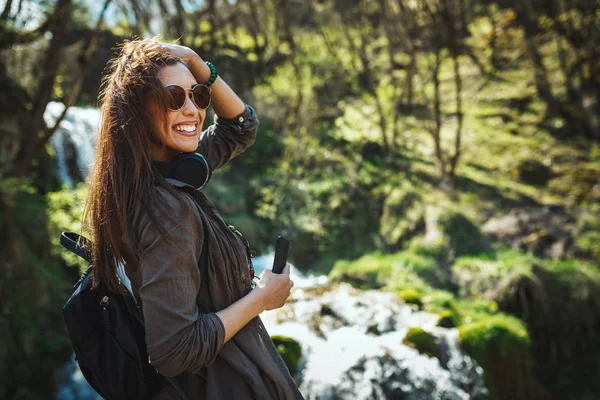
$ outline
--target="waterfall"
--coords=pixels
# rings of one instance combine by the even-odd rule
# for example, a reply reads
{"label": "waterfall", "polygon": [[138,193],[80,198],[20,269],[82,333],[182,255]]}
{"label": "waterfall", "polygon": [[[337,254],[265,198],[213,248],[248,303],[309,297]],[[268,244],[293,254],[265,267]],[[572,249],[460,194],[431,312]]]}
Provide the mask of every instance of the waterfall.
{"label": "waterfall", "polygon": [[[70,107],[65,117],[50,140],[50,144],[56,154],[58,178],[68,187],[72,189],[76,183],[85,180],[94,160],[96,137],[99,129],[100,111],[96,108]],[[58,102],[50,102],[45,110],[44,117],[47,126],[53,126],[65,108],[63,104]]]}

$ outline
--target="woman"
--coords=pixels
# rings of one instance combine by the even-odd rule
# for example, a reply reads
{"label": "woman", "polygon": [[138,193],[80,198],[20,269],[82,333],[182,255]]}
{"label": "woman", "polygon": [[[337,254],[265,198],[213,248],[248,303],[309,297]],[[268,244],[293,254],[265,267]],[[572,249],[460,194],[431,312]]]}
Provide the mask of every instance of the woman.
{"label": "woman", "polygon": [[[255,140],[258,122],[253,109],[243,103],[221,78],[191,49],[154,40],[125,41],[118,57],[111,61],[109,72],[104,78],[100,97],[102,117],[94,167],[88,183],[90,191],[83,224],[94,240],[94,284],[102,282],[114,290],[122,290],[117,273],[117,265],[122,262],[145,320],[147,346],[150,362],[166,379],[155,399],[298,399],[302,397],[258,316],[262,311],[282,307],[294,283],[289,279],[289,264],[280,275],[265,270],[254,290],[245,247],[240,237],[227,226],[212,203],[199,191],[166,179],[159,172],[159,163],[170,161],[176,154],[195,151],[206,156],[214,172],[252,144]],[[200,133],[210,99],[216,115],[214,122],[206,131]],[[195,87],[198,82],[210,85],[211,92],[203,85]]]}

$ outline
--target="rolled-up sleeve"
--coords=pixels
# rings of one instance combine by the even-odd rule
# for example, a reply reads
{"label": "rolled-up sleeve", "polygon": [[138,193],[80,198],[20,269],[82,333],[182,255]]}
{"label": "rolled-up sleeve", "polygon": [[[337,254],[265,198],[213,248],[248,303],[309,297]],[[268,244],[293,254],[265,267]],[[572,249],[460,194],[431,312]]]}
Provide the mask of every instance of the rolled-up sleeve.
{"label": "rolled-up sleeve", "polygon": [[142,251],[140,260],[141,276],[139,291],[145,323],[147,348],[151,364],[163,375],[171,377],[187,371],[194,373],[214,362],[224,342],[225,330],[220,318],[214,313],[200,314],[196,301],[201,282],[198,264],[204,238],[200,220],[179,200],[167,199],[174,211],[166,225],[167,233],[163,234],[148,220],[141,230],[140,242]]}
{"label": "rolled-up sleeve", "polygon": [[224,166],[230,160],[244,151],[253,144],[256,138],[259,122],[255,110],[247,104],[244,111],[234,118],[230,119],[219,118],[216,114],[214,118],[214,123],[205,130],[200,137],[196,152],[200,153],[208,158],[211,168],[214,171]]}

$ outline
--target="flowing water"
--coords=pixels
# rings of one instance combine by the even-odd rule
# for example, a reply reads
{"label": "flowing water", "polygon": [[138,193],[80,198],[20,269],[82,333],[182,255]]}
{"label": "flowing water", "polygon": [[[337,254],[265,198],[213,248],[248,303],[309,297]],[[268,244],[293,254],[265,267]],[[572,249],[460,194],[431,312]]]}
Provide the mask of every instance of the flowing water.
{"label": "flowing water", "polygon": [[[365,291],[357,290],[346,284],[328,284],[325,277],[305,277],[296,275],[292,277],[296,285],[291,297],[282,309],[265,312],[261,316],[270,334],[286,336],[294,339],[300,343],[303,351],[302,367],[295,377],[300,386],[301,391],[307,399],[361,399],[450,400],[487,399],[487,391],[483,384],[482,371],[469,356],[458,348],[458,330],[437,327],[437,315],[418,311],[400,301],[394,294],[373,290]],[[410,327],[420,327],[437,337],[441,348],[439,359],[423,355],[401,342]],[[270,265],[269,261],[261,265]]]}
{"label": "flowing water", "polygon": [[[330,284],[324,276],[305,276],[292,269],[292,278],[296,284],[288,303],[281,309],[265,312],[261,316],[270,334],[291,337],[301,344],[303,354],[295,378],[306,399],[353,399],[446,400],[487,399],[487,392],[483,384],[482,369],[458,347],[458,330],[436,327],[437,315],[417,311],[409,305],[403,304],[394,294],[378,291],[359,291],[346,284]],[[85,177],[93,160],[96,133],[98,128],[99,114],[97,109],[72,107],[50,143],[57,154],[57,171],[62,181],[72,189],[74,182]],[[100,399],[87,384],[73,359],[57,373],[58,387],[54,397],[61,400],[93,400]],[[435,336],[440,344],[440,358],[429,357],[401,343],[410,327],[421,327]],[[52,125],[64,107],[59,103],[50,103],[45,115],[46,121]],[[272,264],[273,254],[255,258],[257,274]]]}
{"label": "flowing water", "polygon": [[[99,127],[100,113],[97,108],[91,108],[71,107],[57,130],[51,138],[50,143],[56,154],[57,164],[57,173],[60,180],[70,188],[74,188],[74,182],[83,180],[87,175],[92,165],[94,157],[96,138]],[[64,104],[57,102],[50,102],[47,107],[44,116],[47,125],[52,127],[64,109]]]}

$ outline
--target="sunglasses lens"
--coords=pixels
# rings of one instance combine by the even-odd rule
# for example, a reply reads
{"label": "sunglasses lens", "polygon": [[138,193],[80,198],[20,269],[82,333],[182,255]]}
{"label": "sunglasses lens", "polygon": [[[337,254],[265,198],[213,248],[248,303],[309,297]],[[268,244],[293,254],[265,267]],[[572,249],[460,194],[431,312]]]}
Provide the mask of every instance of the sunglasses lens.
{"label": "sunglasses lens", "polygon": [[201,109],[205,109],[209,107],[211,97],[209,88],[203,85],[195,85],[192,91],[194,101],[197,107]]}
{"label": "sunglasses lens", "polygon": [[184,89],[175,85],[165,87],[168,93],[167,104],[168,108],[172,110],[178,110],[184,106],[186,98],[186,93]]}

